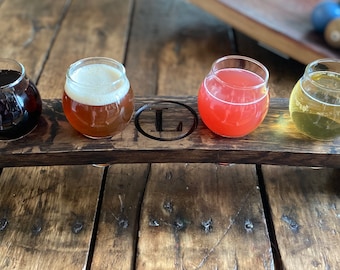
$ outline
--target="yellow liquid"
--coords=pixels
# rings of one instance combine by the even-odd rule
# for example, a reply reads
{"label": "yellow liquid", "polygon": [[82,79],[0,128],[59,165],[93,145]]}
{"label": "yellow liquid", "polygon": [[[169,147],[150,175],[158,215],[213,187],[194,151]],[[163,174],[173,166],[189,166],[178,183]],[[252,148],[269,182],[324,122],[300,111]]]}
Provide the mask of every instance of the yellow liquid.
{"label": "yellow liquid", "polygon": [[[320,140],[330,140],[340,135],[340,105],[333,105],[318,101],[318,100],[308,95],[301,87],[301,81],[298,81],[293,89],[290,97],[289,108],[291,118],[299,131],[308,136]],[[330,85],[334,86],[334,89],[340,89],[340,80],[339,76],[329,75],[324,72],[319,72],[312,75],[312,79]],[[334,95],[325,96],[324,92],[318,92],[319,97],[334,103],[335,98]],[[314,87],[316,86],[310,85],[308,87]]]}

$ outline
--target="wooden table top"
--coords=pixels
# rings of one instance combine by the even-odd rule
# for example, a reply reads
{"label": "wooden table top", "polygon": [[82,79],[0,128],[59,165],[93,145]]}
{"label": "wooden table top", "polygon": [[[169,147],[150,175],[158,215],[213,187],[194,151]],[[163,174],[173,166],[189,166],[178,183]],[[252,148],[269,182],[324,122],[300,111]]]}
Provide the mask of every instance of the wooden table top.
{"label": "wooden table top", "polygon": [[314,8],[321,0],[289,0],[285,1],[279,0],[245,0],[241,1],[235,0],[190,0],[190,2],[213,14],[235,28],[256,40],[264,46],[270,49],[297,60],[302,63],[307,64],[317,59],[324,58],[339,58],[340,54],[339,50],[328,45],[325,40],[323,33],[318,33],[313,30],[313,26],[311,20],[311,15]]}
{"label": "wooden table top", "polygon": [[[51,167],[38,163],[25,164],[20,159],[15,162],[1,159],[0,191],[0,269],[275,269],[336,269],[340,264],[337,248],[340,242],[340,193],[339,170],[335,164],[331,167],[306,167],[300,159],[288,165],[240,164],[184,162],[187,158],[179,157],[182,163],[164,162],[165,158],[160,156],[160,161],[119,164],[108,166],[81,165],[78,161]],[[199,86],[214,60],[221,56],[234,53],[235,40],[229,39],[230,26],[183,0],[138,0],[114,0],[16,1],[2,0],[0,4],[0,34],[2,42],[0,57],[16,59],[26,67],[27,74],[36,83],[43,100],[61,99],[67,67],[76,60],[91,56],[111,57],[124,63],[136,96],[196,96]],[[239,53],[257,59],[268,67],[270,74],[270,89],[272,98],[287,98],[293,86],[304,70],[304,65],[289,59],[284,59],[258,46],[255,41],[241,33],[236,32]],[[24,143],[18,140],[17,146]],[[262,160],[269,160],[265,155]]]}

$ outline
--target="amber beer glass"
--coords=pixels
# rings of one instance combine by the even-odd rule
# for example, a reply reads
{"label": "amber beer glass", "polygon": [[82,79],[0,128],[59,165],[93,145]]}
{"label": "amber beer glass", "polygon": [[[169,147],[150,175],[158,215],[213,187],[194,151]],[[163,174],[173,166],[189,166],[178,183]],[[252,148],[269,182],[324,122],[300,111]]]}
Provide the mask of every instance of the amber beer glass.
{"label": "amber beer glass", "polygon": [[27,78],[25,68],[23,65],[15,60],[3,58],[4,59],[0,59],[0,140],[7,140],[5,141],[15,140],[23,137],[32,131],[37,125],[39,121],[42,109],[42,103],[40,95],[34,83]]}
{"label": "amber beer glass", "polygon": [[98,57],[92,57],[79,60],[71,65],[67,71],[62,103],[65,115],[70,124],[78,131],[85,136],[93,139],[106,138],[111,137],[120,132],[125,128],[131,119],[134,111],[134,98],[130,83],[126,75],[125,67],[119,62],[110,58]]}

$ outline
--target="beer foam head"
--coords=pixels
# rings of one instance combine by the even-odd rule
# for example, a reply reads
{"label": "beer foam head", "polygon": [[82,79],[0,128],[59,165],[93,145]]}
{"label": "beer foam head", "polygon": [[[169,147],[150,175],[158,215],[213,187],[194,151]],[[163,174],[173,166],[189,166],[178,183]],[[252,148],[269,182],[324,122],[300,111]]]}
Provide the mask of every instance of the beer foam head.
{"label": "beer foam head", "polygon": [[97,106],[106,105],[112,103],[118,102],[126,95],[129,90],[130,86],[129,82],[125,74],[125,69],[120,70],[120,69],[105,63],[92,63],[90,64],[78,66],[72,69],[72,65],[70,68],[67,75],[65,85],[65,92],[70,98],[80,103],[90,105]]}

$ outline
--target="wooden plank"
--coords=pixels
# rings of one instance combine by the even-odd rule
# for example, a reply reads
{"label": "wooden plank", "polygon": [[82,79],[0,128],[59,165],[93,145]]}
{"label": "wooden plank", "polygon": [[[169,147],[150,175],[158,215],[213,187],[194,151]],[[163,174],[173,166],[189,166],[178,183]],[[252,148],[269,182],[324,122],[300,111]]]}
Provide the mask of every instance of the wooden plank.
{"label": "wooden plank", "polygon": [[274,265],[270,243],[267,235],[265,222],[257,181],[255,166],[240,165],[236,166],[222,166],[214,164],[152,164],[150,179],[146,191],[149,196],[145,197],[143,206],[137,262],[137,269],[247,269],[251,266],[257,269],[269,269]]}
{"label": "wooden plank", "polygon": [[0,38],[2,41],[0,53],[0,57],[5,58],[12,58],[22,63],[26,69],[26,73],[31,80],[36,82],[41,73],[54,39],[60,26],[61,21],[70,4],[69,0],[60,1],[46,0],[47,1],[34,0],[26,1],[18,0],[12,1],[3,1],[0,7],[0,26],[1,24]]}
{"label": "wooden plank", "polygon": [[[151,139],[139,133],[133,121],[121,134],[110,139],[98,140],[88,139],[78,133],[68,124],[62,111],[60,100],[45,100],[44,114],[39,126],[32,133],[20,140],[12,142],[0,142],[1,151],[0,162],[3,166],[58,165],[72,164],[115,163],[170,162],[222,162],[262,164],[279,164],[303,166],[324,166],[337,167],[340,163],[340,137],[330,141],[318,141],[309,139],[296,130],[290,118],[288,110],[288,100],[272,98],[268,115],[260,127],[252,133],[242,138],[235,139],[225,138],[215,135],[199,120],[197,128],[190,135],[178,140],[166,141]],[[183,131],[176,132],[177,137],[188,133],[192,125],[194,118],[188,110],[176,104],[166,104],[162,106],[167,109],[168,113],[163,115],[165,132],[158,132],[155,127],[155,111],[148,109],[146,113],[140,116],[140,126],[146,133],[157,137],[159,133],[161,137],[168,136],[166,130],[172,130],[178,126],[178,119],[187,119],[188,123],[183,120]],[[169,100],[183,103],[196,110],[196,97],[159,97],[137,98],[136,103],[137,108],[155,101]]]}
{"label": "wooden plank", "polygon": [[91,268],[96,269],[134,269],[139,226],[139,215],[144,193],[145,185],[149,171],[149,166],[142,166],[139,164],[129,164],[125,165],[116,165],[110,166],[106,179],[105,190],[103,200],[100,211],[100,217],[96,242]]}
{"label": "wooden plank", "polygon": [[339,209],[340,199],[339,195],[340,189],[339,181],[340,177],[340,169],[321,168],[317,169],[300,167],[290,167],[264,166],[263,169],[264,180],[270,205],[277,242],[284,269],[296,269],[296,265],[300,269],[337,269],[340,264],[340,258],[338,250],[340,239],[339,219],[340,215]]}
{"label": "wooden plank", "polygon": [[90,166],[74,166],[72,167],[60,167],[58,171],[53,167],[32,167],[16,169],[10,168],[3,169],[0,179],[0,269],[7,269],[81,269],[86,264],[92,235],[102,174],[103,169]]}
{"label": "wooden plank", "polygon": [[224,21],[236,29],[257,40],[305,64],[309,63],[320,58],[339,58],[340,55],[338,51],[327,46],[322,36],[314,32],[310,20],[310,15],[312,10],[319,0],[306,0],[302,1],[290,0],[286,1],[276,0],[260,0],[256,1],[248,0],[242,2],[235,0],[191,0],[189,1]]}

